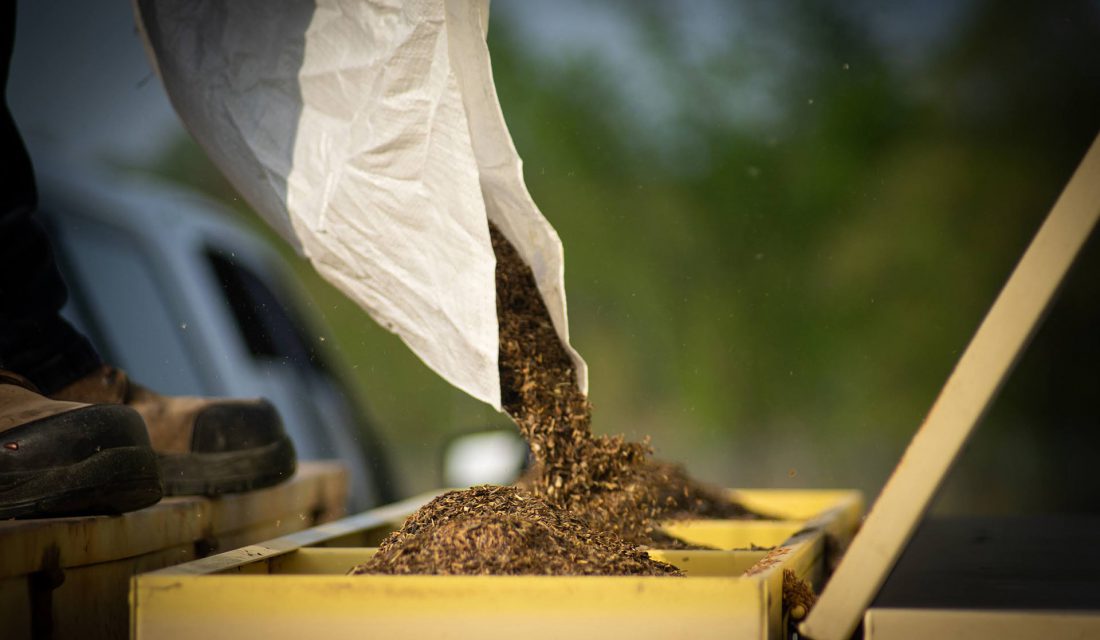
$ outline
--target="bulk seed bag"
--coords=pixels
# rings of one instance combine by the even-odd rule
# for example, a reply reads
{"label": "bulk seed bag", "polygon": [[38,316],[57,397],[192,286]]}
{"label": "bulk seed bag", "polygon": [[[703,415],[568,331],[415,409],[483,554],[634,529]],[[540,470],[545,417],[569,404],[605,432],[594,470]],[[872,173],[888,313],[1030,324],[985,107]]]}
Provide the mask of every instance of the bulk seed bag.
{"label": "bulk seed bag", "polygon": [[579,388],[587,394],[587,366],[569,343],[562,244],[555,231],[534,204],[523,181],[522,164],[507,129],[496,94],[486,40],[488,0],[331,1],[326,0],[134,0],[137,21],[151,59],[178,114],[197,141],[250,205],[327,279],[365,309],[380,324],[398,335],[426,364],[453,385],[501,410],[494,254],[487,223],[492,222],[530,267],[555,329],[574,364]]}

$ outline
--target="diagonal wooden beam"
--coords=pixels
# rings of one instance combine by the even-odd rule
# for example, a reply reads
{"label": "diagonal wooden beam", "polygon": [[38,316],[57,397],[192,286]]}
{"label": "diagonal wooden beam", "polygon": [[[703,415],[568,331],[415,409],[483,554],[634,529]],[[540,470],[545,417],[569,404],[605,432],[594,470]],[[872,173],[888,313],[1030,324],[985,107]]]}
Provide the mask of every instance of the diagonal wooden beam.
{"label": "diagonal wooden beam", "polygon": [[900,555],[953,462],[992,402],[1012,368],[1034,334],[1071,265],[1100,218],[1100,136],[1093,143],[986,316],[893,473],[815,607],[801,627],[802,633],[815,640],[842,640],[848,638]]}

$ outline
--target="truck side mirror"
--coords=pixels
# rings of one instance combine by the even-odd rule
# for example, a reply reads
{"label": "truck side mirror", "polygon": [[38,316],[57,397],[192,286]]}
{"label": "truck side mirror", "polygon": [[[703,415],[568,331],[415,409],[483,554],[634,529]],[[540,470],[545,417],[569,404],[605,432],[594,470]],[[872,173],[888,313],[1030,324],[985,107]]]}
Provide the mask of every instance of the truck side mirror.
{"label": "truck side mirror", "polygon": [[527,466],[528,444],[512,429],[493,429],[459,435],[449,440],[445,446],[443,456],[443,482],[445,487],[460,488],[483,484],[510,485],[516,481]]}

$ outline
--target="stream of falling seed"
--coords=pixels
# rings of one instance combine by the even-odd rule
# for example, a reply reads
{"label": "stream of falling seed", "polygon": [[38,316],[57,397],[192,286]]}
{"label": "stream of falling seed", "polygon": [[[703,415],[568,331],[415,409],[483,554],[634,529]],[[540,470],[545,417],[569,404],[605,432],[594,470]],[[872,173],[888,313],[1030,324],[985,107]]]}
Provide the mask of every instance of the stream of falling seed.
{"label": "stream of falling seed", "polygon": [[616,575],[682,575],[674,567],[650,559],[641,546],[685,547],[657,530],[658,519],[686,515],[709,517],[746,517],[747,512],[712,489],[691,480],[680,466],[651,460],[649,444],[630,442],[619,436],[594,435],[591,431],[591,406],[578,385],[573,362],[557,334],[530,269],[496,227],[489,228],[497,263],[496,276],[502,403],[531,448],[533,465],[518,487],[479,487],[443,494],[409,518],[401,529],[388,536],[373,559],[353,569],[353,573]]}

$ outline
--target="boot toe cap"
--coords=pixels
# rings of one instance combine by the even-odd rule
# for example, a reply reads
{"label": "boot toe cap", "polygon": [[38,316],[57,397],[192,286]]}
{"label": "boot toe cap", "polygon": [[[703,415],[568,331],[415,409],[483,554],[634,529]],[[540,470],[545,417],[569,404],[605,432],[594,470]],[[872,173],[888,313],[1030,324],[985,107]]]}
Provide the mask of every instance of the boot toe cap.
{"label": "boot toe cap", "polygon": [[263,399],[243,401],[225,401],[214,403],[202,409],[195,418],[192,447],[194,453],[222,453],[252,449],[269,445],[286,437],[280,416],[271,403]]}

